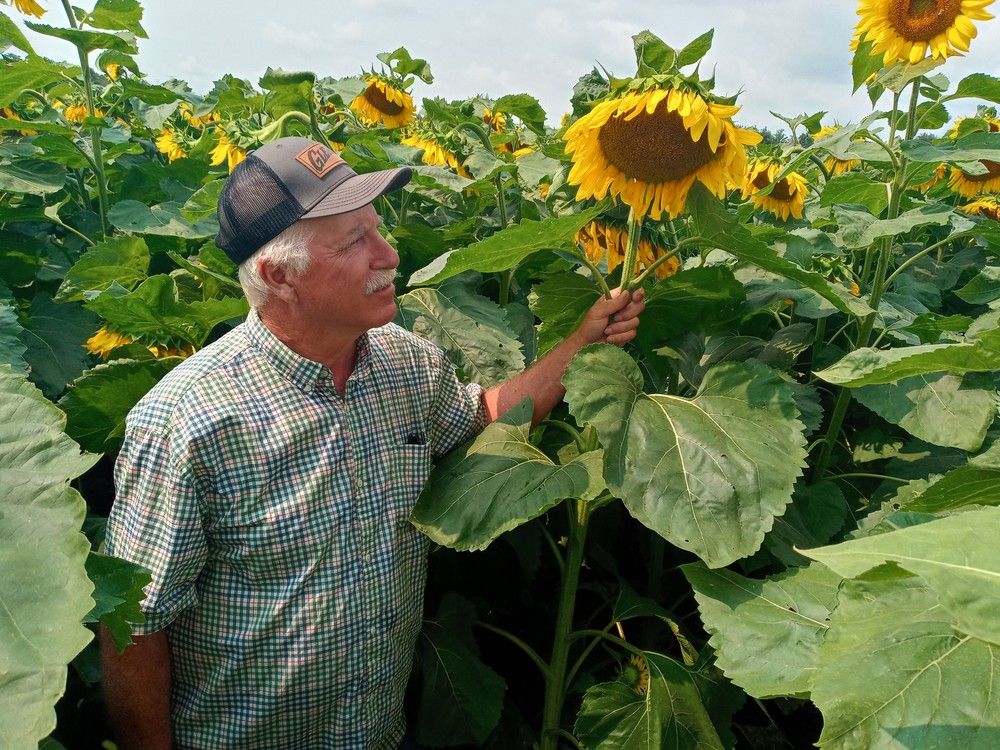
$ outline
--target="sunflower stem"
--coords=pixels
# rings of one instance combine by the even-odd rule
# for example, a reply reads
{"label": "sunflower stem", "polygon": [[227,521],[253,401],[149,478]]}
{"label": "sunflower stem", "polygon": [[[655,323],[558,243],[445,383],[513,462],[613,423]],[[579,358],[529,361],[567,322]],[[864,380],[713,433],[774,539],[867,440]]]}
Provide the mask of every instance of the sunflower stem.
{"label": "sunflower stem", "polygon": [[628,236],[624,255],[620,288],[623,291],[630,291],[633,287],[631,282],[636,264],[642,223],[642,217],[634,208],[630,207],[627,225]]}
{"label": "sunflower stem", "polygon": [[951,241],[969,236],[972,232],[961,232],[952,235],[931,245],[915,254],[899,265],[886,279],[884,283],[884,288],[888,289],[897,276],[924,257],[934,251],[939,250],[945,245]]}
{"label": "sunflower stem", "polygon": [[665,253],[654,261],[650,266],[632,280],[630,284],[630,290],[637,288],[662,264],[671,258],[677,256],[679,252],[683,247],[697,243],[703,239],[699,236],[695,236],[679,241],[674,249]]}
{"label": "sunflower stem", "polygon": [[917,107],[919,96],[919,86],[923,76],[919,76],[912,81],[911,95],[907,114],[906,139],[909,140],[915,136],[918,124],[916,116]]}
{"label": "sunflower stem", "polygon": [[589,259],[584,251],[578,250],[577,256],[590,272],[593,279],[606,299],[611,299],[611,294],[610,289],[600,271],[594,263]]}
{"label": "sunflower stem", "polygon": [[[107,212],[109,199],[103,165],[103,155],[100,136],[100,126],[91,125],[90,130],[93,158],[92,163],[94,167],[98,191],[99,217],[101,224],[102,236],[107,236],[108,232],[107,221]],[[96,112],[94,101],[93,83],[89,63],[88,54],[82,46],[76,45],[80,61],[88,112],[88,118],[96,118]],[[62,0],[62,4],[67,15],[70,26],[74,29],[79,28],[70,0]]]}
{"label": "sunflower stem", "polygon": [[566,566],[564,572],[554,633],[554,637],[543,711],[543,719],[540,750],[557,750],[566,681],[569,651],[571,643],[571,630],[589,516],[587,504],[581,500],[569,500],[570,506]]}
{"label": "sunflower stem", "polygon": [[518,647],[539,669],[544,677],[548,678],[549,674],[548,667],[536,651],[520,638],[506,630],[485,622],[476,620],[474,624],[484,629],[494,633],[506,639]]}

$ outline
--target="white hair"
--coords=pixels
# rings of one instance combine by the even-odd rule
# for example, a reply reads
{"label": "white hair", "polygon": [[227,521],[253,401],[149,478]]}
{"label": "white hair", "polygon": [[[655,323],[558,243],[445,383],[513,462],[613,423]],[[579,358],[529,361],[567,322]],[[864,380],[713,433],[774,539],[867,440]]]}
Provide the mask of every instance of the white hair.
{"label": "white hair", "polygon": [[296,222],[260,248],[239,266],[239,280],[250,306],[255,309],[262,307],[271,296],[271,289],[260,275],[259,268],[260,261],[265,261],[275,268],[281,268],[292,277],[300,277],[307,269],[311,260],[309,244],[313,236],[313,231],[305,227],[302,222]]}

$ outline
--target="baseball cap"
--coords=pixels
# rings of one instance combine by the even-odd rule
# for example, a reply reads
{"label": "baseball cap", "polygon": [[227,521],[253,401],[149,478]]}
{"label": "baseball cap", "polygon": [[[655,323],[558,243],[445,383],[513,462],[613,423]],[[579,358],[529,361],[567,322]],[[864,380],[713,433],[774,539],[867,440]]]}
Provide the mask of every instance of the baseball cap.
{"label": "baseball cap", "polygon": [[272,141],[252,152],[234,168],[221,192],[217,210],[220,228],[215,242],[235,263],[240,264],[265,244],[300,219],[345,213],[364,206],[385,193],[398,190],[410,180],[410,167],[401,167],[358,175],[336,152],[326,145],[303,137],[291,136]]}

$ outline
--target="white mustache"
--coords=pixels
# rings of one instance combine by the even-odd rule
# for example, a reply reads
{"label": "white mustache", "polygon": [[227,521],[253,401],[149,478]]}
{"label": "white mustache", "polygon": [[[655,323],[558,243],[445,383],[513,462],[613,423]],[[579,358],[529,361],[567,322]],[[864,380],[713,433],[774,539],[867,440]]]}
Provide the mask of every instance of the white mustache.
{"label": "white mustache", "polygon": [[389,285],[393,284],[398,274],[395,269],[386,269],[374,272],[366,283],[364,290],[364,295],[369,295]]}

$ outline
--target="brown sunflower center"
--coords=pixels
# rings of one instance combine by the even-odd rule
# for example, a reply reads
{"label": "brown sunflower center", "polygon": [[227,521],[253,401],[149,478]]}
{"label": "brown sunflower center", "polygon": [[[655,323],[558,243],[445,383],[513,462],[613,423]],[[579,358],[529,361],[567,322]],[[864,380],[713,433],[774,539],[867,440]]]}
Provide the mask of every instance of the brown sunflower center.
{"label": "brown sunflower center", "polygon": [[712,151],[705,136],[694,143],[679,114],[666,111],[666,102],[662,102],[652,114],[643,113],[628,122],[621,117],[613,117],[599,130],[598,139],[606,160],[629,178],[649,183],[657,183],[681,179],[717,157]]}
{"label": "brown sunflower center", "polygon": [[980,160],[980,163],[988,170],[984,174],[970,175],[963,171],[962,174],[965,179],[972,182],[985,182],[1000,177],[1000,163],[988,160]]}
{"label": "brown sunflower center", "polygon": [[381,112],[387,115],[394,116],[403,112],[403,107],[389,100],[382,91],[373,82],[367,88],[364,94],[366,100],[373,106]]}
{"label": "brown sunflower center", "polygon": [[[792,196],[790,190],[790,186],[789,181],[785,178],[781,178],[776,184],[768,196],[777,200],[790,200]],[[757,191],[765,188],[771,183],[766,170],[758,174],[753,181],[753,186]]]}
{"label": "brown sunflower center", "polygon": [[888,11],[889,23],[900,36],[911,42],[928,41],[949,28],[960,13],[962,0],[890,0]]}

